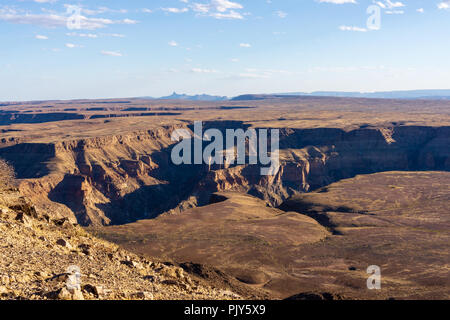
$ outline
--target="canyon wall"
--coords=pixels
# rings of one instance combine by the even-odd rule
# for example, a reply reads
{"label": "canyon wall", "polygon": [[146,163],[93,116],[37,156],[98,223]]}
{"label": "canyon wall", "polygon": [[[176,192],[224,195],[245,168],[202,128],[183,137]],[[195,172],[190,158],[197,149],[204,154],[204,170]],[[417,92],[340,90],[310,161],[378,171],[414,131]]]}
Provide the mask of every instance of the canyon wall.
{"label": "canyon wall", "polygon": [[[187,208],[208,203],[212,192],[232,190],[248,193],[265,200],[269,206],[277,206],[293,194],[313,190],[339,180],[361,174],[397,170],[450,170],[450,127],[434,127],[402,126],[386,128],[376,128],[368,127],[350,131],[330,128],[310,129],[280,129],[280,171],[274,176],[261,176],[259,165],[234,165],[230,167],[215,165],[174,165],[170,158],[173,143],[170,138],[172,131],[182,126],[165,126],[158,129],[125,134],[44,144],[40,143],[19,143],[11,145],[11,141],[0,145],[0,157],[7,159],[17,170],[21,191],[33,200],[39,210],[44,210],[57,217],[67,217],[84,225],[97,225],[120,224],[157,216],[163,213],[178,213]],[[206,123],[204,127],[228,128],[249,127],[242,123],[234,121]],[[191,126],[186,124],[185,129],[191,130]]]}

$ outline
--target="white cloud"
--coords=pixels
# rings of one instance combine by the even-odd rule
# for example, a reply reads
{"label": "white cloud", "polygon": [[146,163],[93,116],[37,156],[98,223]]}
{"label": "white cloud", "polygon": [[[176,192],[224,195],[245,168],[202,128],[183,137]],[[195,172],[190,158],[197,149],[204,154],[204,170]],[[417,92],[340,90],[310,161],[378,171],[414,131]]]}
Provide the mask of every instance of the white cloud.
{"label": "white cloud", "polygon": [[243,7],[242,5],[236,2],[234,2],[226,0],[212,0],[211,2],[211,6],[215,8],[214,9],[220,12],[225,12],[230,9],[242,9]]}
{"label": "white cloud", "polygon": [[48,37],[43,35],[37,35],[36,34],[35,39],[42,40],[48,40]]}
{"label": "white cloud", "polygon": [[205,4],[195,3],[192,6],[192,10],[196,12],[203,13],[207,14],[210,10],[210,9],[209,5]]}
{"label": "white cloud", "polygon": [[98,34],[90,33],[85,33],[69,32],[71,33],[66,33],[66,36],[75,37],[79,37],[95,39],[101,37],[101,36],[108,37],[125,38],[125,35],[116,33],[102,33]]}
{"label": "white cloud", "polygon": [[178,46],[178,43],[177,42],[172,40],[173,41],[168,42],[168,45],[174,47]]}
{"label": "white cloud", "polygon": [[98,38],[98,35],[97,34],[87,33],[80,33],[73,32],[69,33],[66,33],[67,36],[74,36],[90,38]]}
{"label": "white cloud", "polygon": [[0,13],[0,20],[12,23],[21,24],[31,24],[43,26],[48,27],[60,27],[66,25],[66,19],[65,17],[53,14],[49,15],[24,14],[22,15],[15,13],[17,12]]}
{"label": "white cloud", "polygon": [[[53,14],[34,14],[0,13],[0,20],[16,24],[26,24],[37,25],[45,27],[53,28],[58,27],[67,27],[67,17],[61,15]],[[105,27],[108,25],[116,23],[110,19],[96,18],[88,18],[80,15],[80,29],[87,29],[91,30]]]}
{"label": "white cloud", "polygon": [[212,0],[207,3],[194,3],[190,6],[193,11],[200,15],[207,15],[213,17],[217,19],[243,19],[243,15],[236,10],[243,9],[243,5],[239,3],[227,0]]}
{"label": "white cloud", "polygon": [[340,26],[339,29],[343,31],[351,31],[362,32],[366,32],[367,30],[367,29],[359,27],[353,26]]}
{"label": "white cloud", "polygon": [[114,51],[101,51],[101,54],[104,55],[108,56],[121,57],[123,56],[122,53]]}
{"label": "white cloud", "polygon": [[404,14],[404,11],[402,10],[388,10],[384,12],[387,14],[392,14],[390,15],[397,14]]}
{"label": "white cloud", "polygon": [[288,14],[286,12],[282,11],[278,11],[274,13],[280,18],[284,18],[287,17]]}
{"label": "white cloud", "polygon": [[424,13],[424,9],[422,8],[418,8],[420,9],[415,10],[420,13]]}
{"label": "white cloud", "polygon": [[[64,14],[59,14],[52,12],[43,14],[21,13],[15,10],[9,9],[0,10],[0,20],[15,24],[25,24],[36,25],[50,28],[67,27],[68,17]],[[131,19],[115,20],[97,17],[88,17],[81,15],[79,16],[80,22],[80,29],[87,30],[93,30],[107,27],[108,25],[119,24],[135,24],[139,22]]]}
{"label": "white cloud", "polygon": [[444,1],[439,3],[438,3],[437,7],[439,8],[437,9],[450,9],[450,1]]}
{"label": "white cloud", "polygon": [[196,73],[217,73],[217,71],[213,69],[207,69],[197,68],[193,68],[192,67],[191,72]]}
{"label": "white cloud", "polygon": [[[89,15],[96,15],[104,13],[126,13],[129,11],[125,9],[114,10],[116,9],[111,9],[107,7],[101,6],[103,7],[98,7],[97,9],[93,10],[94,9],[81,8],[81,11],[86,14]],[[71,5],[65,4],[64,6],[67,7]]]}
{"label": "white cloud", "polygon": [[160,9],[166,12],[173,13],[182,13],[187,12],[190,10],[187,8],[162,8]]}
{"label": "white cloud", "polygon": [[125,38],[125,35],[116,33],[111,33],[113,34],[104,34],[105,36],[109,36],[119,38]]}
{"label": "white cloud", "polygon": [[251,46],[251,44],[245,43],[240,43],[240,45],[238,46],[245,48],[250,48]]}
{"label": "white cloud", "polygon": [[355,4],[357,3],[356,0],[318,0],[318,2],[323,3],[341,4],[351,3]]}
{"label": "white cloud", "polygon": [[211,16],[217,19],[243,19],[243,16],[239,13],[232,10],[226,13],[219,13],[221,12],[212,13]]}
{"label": "white cloud", "polygon": [[385,0],[386,4],[387,4],[388,8],[395,8],[404,7],[405,5],[401,2],[399,1],[393,2],[390,0]]}
{"label": "white cloud", "polygon": [[74,48],[81,47],[83,46],[71,43],[67,43],[64,45],[68,48]]}
{"label": "white cloud", "polygon": [[137,24],[138,22],[138,21],[130,19],[125,19],[120,21],[122,22],[120,23],[127,24]]}
{"label": "white cloud", "polygon": [[405,5],[403,2],[399,1],[394,1],[394,2],[390,0],[384,0],[384,4],[382,1],[374,1],[377,5],[384,9],[391,9],[405,7]]}

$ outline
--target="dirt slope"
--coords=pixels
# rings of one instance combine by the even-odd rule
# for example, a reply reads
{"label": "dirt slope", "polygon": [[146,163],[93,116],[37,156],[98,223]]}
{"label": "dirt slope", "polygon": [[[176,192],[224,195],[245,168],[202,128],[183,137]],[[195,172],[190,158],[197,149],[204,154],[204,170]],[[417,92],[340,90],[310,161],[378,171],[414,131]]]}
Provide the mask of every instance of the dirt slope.
{"label": "dirt slope", "polygon": [[292,212],[288,213],[266,206],[264,202],[251,196],[235,193],[218,193],[214,198],[222,201],[203,207],[190,209],[176,215],[163,215],[155,219],[143,220],[128,225],[108,227],[96,230],[98,234],[129,249],[143,254],[181,261],[189,261],[216,266],[221,270],[244,283],[257,287],[263,287],[270,290],[274,284],[284,278],[289,264],[297,258],[293,253],[300,245],[320,242],[330,234],[312,218]]}
{"label": "dirt slope", "polygon": [[[169,263],[164,264],[126,251],[111,243],[95,238],[78,225],[74,225],[65,220],[52,220],[47,216],[37,214],[32,205],[16,191],[0,191],[0,299],[121,299],[237,299],[241,297],[227,289],[212,288],[203,280],[193,278],[181,268]],[[80,289],[68,290],[66,285],[71,265],[78,267],[81,273],[81,282]]]}
{"label": "dirt slope", "polygon": [[[387,172],[360,176],[335,183],[317,191],[294,196],[281,206],[286,212],[266,207],[263,201],[240,194],[219,194],[212,205],[187,210],[177,215],[164,215],[152,220],[145,220],[130,224],[101,228],[99,234],[135,252],[184,261],[206,263],[226,272],[247,285],[264,289],[274,298],[284,298],[296,295],[297,298],[331,297],[349,299],[450,299],[449,269],[450,213],[448,207],[450,192],[450,172]],[[368,290],[366,284],[369,276],[366,271],[371,264],[381,267],[382,290]]]}

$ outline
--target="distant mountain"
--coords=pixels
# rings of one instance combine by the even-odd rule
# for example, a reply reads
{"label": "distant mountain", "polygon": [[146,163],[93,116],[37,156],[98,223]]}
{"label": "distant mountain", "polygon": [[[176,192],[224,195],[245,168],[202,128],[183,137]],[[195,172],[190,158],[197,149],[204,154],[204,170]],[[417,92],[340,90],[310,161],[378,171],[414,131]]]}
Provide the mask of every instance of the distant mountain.
{"label": "distant mountain", "polygon": [[298,92],[279,93],[269,94],[246,94],[235,97],[231,99],[225,96],[217,96],[204,94],[196,95],[179,94],[175,92],[171,95],[158,98],[150,97],[140,97],[146,99],[171,100],[200,101],[223,101],[230,100],[234,101],[247,100],[259,100],[279,98],[312,97],[337,97],[360,98],[396,99],[413,99],[436,100],[450,100],[450,89],[437,90],[431,89],[433,90],[386,91],[380,92],[355,92],[333,91]]}
{"label": "distant mountain", "polygon": [[407,91],[395,91],[373,92],[350,92],[328,91],[319,91],[308,93],[303,92],[283,93],[279,93],[273,95],[277,96],[317,96],[340,97],[372,98],[393,99],[426,99],[431,100],[450,99],[450,90],[411,90]]}
{"label": "distant mountain", "polygon": [[200,101],[223,101],[228,100],[228,97],[224,96],[216,96],[204,94],[198,95],[194,95],[178,94],[175,92],[171,95],[158,98],[158,99],[165,100],[179,100]]}
{"label": "distant mountain", "polygon": [[259,100],[272,99],[279,98],[285,98],[283,99],[290,98],[297,98],[304,95],[300,94],[247,94],[238,96],[231,99],[232,101]]}

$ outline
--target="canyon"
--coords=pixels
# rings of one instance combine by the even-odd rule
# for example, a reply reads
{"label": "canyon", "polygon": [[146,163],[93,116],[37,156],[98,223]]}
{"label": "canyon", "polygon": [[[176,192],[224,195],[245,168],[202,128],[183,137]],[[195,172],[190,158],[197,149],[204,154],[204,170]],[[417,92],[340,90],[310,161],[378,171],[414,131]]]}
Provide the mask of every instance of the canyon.
{"label": "canyon", "polygon": [[[398,179],[401,189],[419,185],[444,194],[444,199],[426,198],[431,204],[437,201],[440,215],[419,218],[432,221],[429,230],[439,230],[434,242],[441,255],[423,258],[422,267],[432,260],[439,279],[445,279],[445,266],[449,261],[448,249],[442,244],[448,241],[448,231],[437,226],[448,225],[448,210],[443,207],[448,198],[450,159],[450,102],[312,97],[269,98],[265,99],[214,102],[124,99],[97,101],[51,101],[4,105],[0,115],[0,156],[16,169],[20,193],[31,200],[38,214],[46,214],[55,219],[65,218],[86,227],[91,232],[136,252],[182,263],[192,262],[217,267],[239,281],[272,297],[282,298],[304,291],[324,290],[353,297],[388,298],[390,294],[408,298],[408,289],[392,289],[379,295],[364,293],[362,271],[366,256],[357,254],[352,258],[350,253],[363,243],[373,247],[376,236],[387,239],[392,231],[414,248],[421,237],[399,227],[399,216],[378,217],[379,208],[355,207],[358,187],[378,195],[373,202],[383,199],[395,189],[389,179]],[[177,129],[193,130],[193,122],[202,120],[205,129],[280,129],[280,170],[274,176],[261,176],[259,165],[176,165],[171,162],[172,132]],[[318,205],[335,195],[330,192],[346,181],[352,182],[340,195],[353,191],[341,204]],[[370,230],[362,231],[354,225],[355,214],[368,215]],[[445,295],[448,283],[433,291],[428,289],[422,294],[430,298]],[[400,272],[398,259],[392,271],[391,288],[406,280],[393,277]],[[339,276],[326,268],[318,268],[326,262],[341,269]],[[404,208],[391,206],[407,196],[401,194],[385,204],[386,208]],[[347,276],[349,267],[358,269],[357,276]],[[412,285],[415,294],[428,284]],[[318,195],[305,205],[304,195]],[[332,247],[342,247],[339,257],[331,251]],[[314,250],[323,254],[322,260],[313,255]],[[312,262],[307,264],[299,257],[310,257]],[[315,277],[304,272],[315,268]],[[407,249],[407,255],[414,256],[414,250]],[[409,173],[416,178],[405,182]],[[336,280],[332,285],[327,275]],[[352,263],[342,261],[348,256]]]}
{"label": "canyon", "polygon": [[[20,189],[39,206],[85,225],[98,225],[121,224],[147,218],[153,218],[166,211],[179,212],[186,208],[207,204],[211,193],[230,190],[244,192],[264,200],[274,208],[294,194],[313,190],[355,175],[397,170],[450,170],[450,150],[444,147],[449,145],[450,127],[409,126],[386,128],[365,128],[346,131],[342,129],[280,129],[280,171],[274,176],[261,176],[258,165],[235,165],[225,168],[218,165],[174,165],[171,161],[171,132],[178,127],[190,130],[187,125],[175,127],[167,126],[151,130],[120,135],[50,143],[22,143],[0,149],[0,156],[12,163],[18,173],[18,178],[23,179]],[[230,125],[226,122],[205,122],[206,126],[226,128]],[[233,122],[233,126],[245,128],[244,123]]]}

